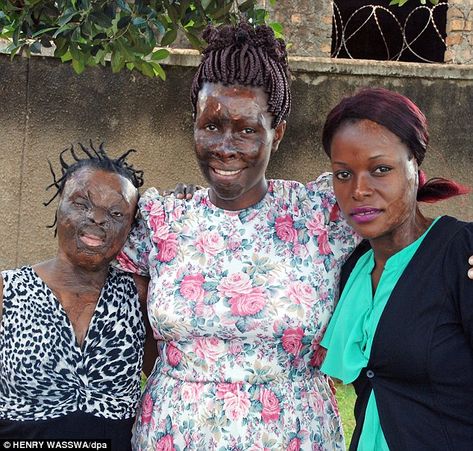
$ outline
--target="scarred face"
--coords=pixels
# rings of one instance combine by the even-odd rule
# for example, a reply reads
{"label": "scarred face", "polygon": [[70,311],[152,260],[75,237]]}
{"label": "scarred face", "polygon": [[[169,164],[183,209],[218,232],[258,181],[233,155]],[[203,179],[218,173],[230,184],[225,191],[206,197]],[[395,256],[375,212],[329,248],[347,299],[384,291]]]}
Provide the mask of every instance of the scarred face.
{"label": "scarred face", "polygon": [[58,220],[57,226],[59,253],[75,265],[89,268],[100,267],[109,263],[121,249],[131,228],[133,222],[138,196],[137,190],[129,180],[118,174],[93,168],[84,167],[75,172],[66,183],[59,204],[57,216]]}
{"label": "scarred face", "polygon": [[416,218],[416,197],[418,186],[417,173],[418,169],[416,161],[410,154],[408,149],[397,136],[381,125],[368,120],[363,120],[343,125],[335,134],[331,146],[331,162],[334,175],[334,189],[339,206],[350,224],[362,237],[372,240],[382,237],[402,236],[406,231],[411,230]]}
{"label": "scarred face", "polygon": [[265,174],[272,153],[276,151],[285,131],[285,121],[278,125],[275,129],[271,127],[273,117],[268,111],[267,95],[262,89],[248,86],[234,85],[225,86],[219,83],[205,83],[199,93],[197,105],[197,113],[194,128],[195,152],[202,171],[210,186],[210,199],[218,207],[230,210],[238,210],[247,208],[261,200],[267,191],[267,185]]}

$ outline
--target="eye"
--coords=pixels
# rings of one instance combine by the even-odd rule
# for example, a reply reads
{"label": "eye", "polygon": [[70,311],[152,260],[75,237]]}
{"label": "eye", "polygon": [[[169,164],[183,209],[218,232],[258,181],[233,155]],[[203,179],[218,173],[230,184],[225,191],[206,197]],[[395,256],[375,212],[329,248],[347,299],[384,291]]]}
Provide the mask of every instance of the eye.
{"label": "eye", "polygon": [[112,211],[111,214],[114,218],[121,218],[123,217],[123,213],[119,211]]}
{"label": "eye", "polygon": [[87,204],[85,200],[79,198],[79,199],[74,200],[73,203],[74,206],[80,209],[86,209],[88,208]]}
{"label": "eye", "polygon": [[256,133],[256,130],[250,127],[247,127],[243,129],[243,133],[246,134],[252,134]]}
{"label": "eye", "polygon": [[205,125],[204,129],[208,131],[215,131],[217,130],[217,126],[214,124],[210,123],[210,124]]}
{"label": "eye", "polygon": [[336,171],[334,174],[336,178],[337,179],[341,181],[345,181],[349,179],[351,176],[350,172],[346,171]]}
{"label": "eye", "polygon": [[375,168],[373,172],[376,175],[384,175],[392,170],[392,168],[387,166],[379,166]]}

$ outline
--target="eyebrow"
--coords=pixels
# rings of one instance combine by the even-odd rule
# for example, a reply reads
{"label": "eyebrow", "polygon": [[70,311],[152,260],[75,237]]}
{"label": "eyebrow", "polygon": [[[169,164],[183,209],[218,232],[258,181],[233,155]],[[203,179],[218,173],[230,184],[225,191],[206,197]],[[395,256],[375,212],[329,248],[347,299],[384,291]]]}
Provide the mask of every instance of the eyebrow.
{"label": "eyebrow", "polygon": [[[384,158],[388,155],[380,154],[368,158],[368,160],[375,160],[380,158]],[[341,161],[334,161],[331,163],[336,164],[346,165],[348,163]]]}

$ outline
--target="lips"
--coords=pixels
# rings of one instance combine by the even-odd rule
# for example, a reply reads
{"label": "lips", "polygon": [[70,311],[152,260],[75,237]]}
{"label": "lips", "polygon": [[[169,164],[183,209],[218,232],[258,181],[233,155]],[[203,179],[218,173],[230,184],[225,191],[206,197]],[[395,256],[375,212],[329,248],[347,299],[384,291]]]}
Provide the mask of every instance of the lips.
{"label": "lips", "polygon": [[94,248],[103,246],[105,243],[105,236],[103,233],[99,233],[91,232],[87,231],[89,232],[82,232],[79,236],[80,241],[84,244],[89,247],[94,247]]}
{"label": "lips", "polygon": [[378,217],[382,212],[381,210],[373,207],[360,207],[352,210],[350,214],[351,218],[357,223],[366,223],[372,221]]}

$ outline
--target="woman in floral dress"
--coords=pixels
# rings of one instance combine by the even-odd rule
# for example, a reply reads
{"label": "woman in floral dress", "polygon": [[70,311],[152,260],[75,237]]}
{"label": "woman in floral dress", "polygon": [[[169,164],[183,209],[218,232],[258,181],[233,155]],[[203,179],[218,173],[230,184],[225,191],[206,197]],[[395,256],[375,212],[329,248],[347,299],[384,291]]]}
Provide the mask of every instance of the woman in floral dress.
{"label": "woman in floral dress", "polygon": [[193,82],[192,98],[195,115],[195,151],[200,167],[210,186],[189,201],[160,196],[153,187],[143,195],[139,204],[141,217],[119,259],[122,267],[149,277],[148,310],[152,327],[160,345],[160,357],[147,383],[134,431],[133,446],[135,450],[264,450],[337,450],[345,447],[341,424],[329,379],[318,370],[323,356],[319,344],[333,310],[340,267],[358,240],[333,207],[335,202],[329,174],[305,186],[297,182],[265,179],[265,173],[269,160],[283,137],[290,106],[287,59],[284,43],[276,39],[268,27],[251,28],[244,23],[235,27],[207,30],[204,36],[209,44]]}

